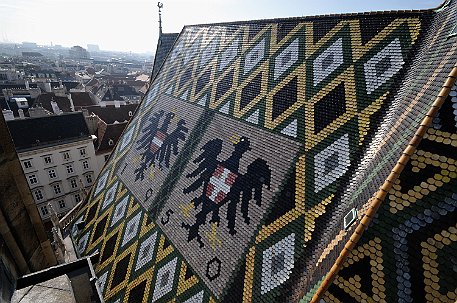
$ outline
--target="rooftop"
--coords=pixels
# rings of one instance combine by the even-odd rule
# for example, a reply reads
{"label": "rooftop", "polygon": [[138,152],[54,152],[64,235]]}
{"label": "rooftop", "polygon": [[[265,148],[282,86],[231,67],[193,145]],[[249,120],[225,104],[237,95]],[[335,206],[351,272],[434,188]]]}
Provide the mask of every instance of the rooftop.
{"label": "rooftop", "polygon": [[95,100],[93,100],[88,92],[71,92],[71,97],[75,108],[92,106],[97,104],[96,103]]}
{"label": "rooftop", "polygon": [[126,104],[119,107],[112,105],[108,105],[103,107],[98,105],[94,106],[87,106],[86,108],[90,114],[94,114],[96,115],[107,124],[112,124],[116,122],[120,122],[129,121],[132,117],[135,111],[139,104]]}
{"label": "rooftop", "polygon": [[90,138],[90,135],[84,117],[82,113],[67,113],[69,114],[53,115],[45,117],[35,118],[30,118],[18,120],[12,120],[7,122],[9,130],[13,139],[16,149],[20,151],[39,148],[61,144],[64,142],[68,142]]}
{"label": "rooftop", "polygon": [[99,138],[99,143],[97,147],[97,151],[98,153],[112,150],[119,139],[121,135],[127,124],[127,122],[121,122],[123,123],[108,124],[101,138]]}
{"label": "rooftop", "polygon": [[51,102],[56,102],[60,110],[67,113],[72,111],[71,107],[71,103],[69,99],[66,97],[57,96],[53,93],[43,93],[36,98],[33,104],[42,106],[43,108],[52,113],[54,112],[53,109]]}

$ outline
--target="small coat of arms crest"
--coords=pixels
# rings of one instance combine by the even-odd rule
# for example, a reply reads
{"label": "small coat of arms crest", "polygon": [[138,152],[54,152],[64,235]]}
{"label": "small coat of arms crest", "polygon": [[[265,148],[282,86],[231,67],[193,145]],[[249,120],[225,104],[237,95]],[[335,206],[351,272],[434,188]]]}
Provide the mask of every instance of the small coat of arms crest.
{"label": "small coat of arms crest", "polygon": [[185,140],[188,129],[185,125],[186,123],[184,119],[179,119],[174,130],[170,132],[168,130],[170,125],[176,117],[175,113],[171,112],[166,114],[162,109],[158,112],[154,113],[149,120],[149,124],[146,128],[142,130],[142,137],[138,140],[136,149],[143,151],[141,154],[141,159],[139,167],[135,169],[135,181],[144,179],[144,173],[152,164],[161,170],[164,168],[169,168],[171,155],[177,155],[179,142]]}

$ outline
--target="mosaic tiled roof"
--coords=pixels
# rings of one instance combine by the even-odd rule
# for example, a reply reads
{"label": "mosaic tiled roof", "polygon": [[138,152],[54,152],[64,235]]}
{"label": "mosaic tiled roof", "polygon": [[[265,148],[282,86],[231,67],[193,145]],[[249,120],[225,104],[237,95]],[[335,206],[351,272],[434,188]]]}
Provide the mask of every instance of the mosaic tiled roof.
{"label": "mosaic tiled roof", "polygon": [[179,34],[177,33],[161,33],[158,40],[158,43],[154,59],[153,69],[152,73],[152,77],[155,77],[159,71],[161,66],[170,50],[171,49]]}
{"label": "mosaic tiled roof", "polygon": [[457,182],[456,166],[457,128],[457,87],[453,87],[457,73],[457,37],[452,36],[457,17],[457,1],[451,1],[436,10],[389,12],[311,17],[190,26],[183,29],[91,192],[77,222],[84,221],[84,229],[72,231],[79,254],[87,255],[99,251],[101,256],[96,268],[100,287],[107,302],[307,302],[320,298],[326,302],[454,302],[456,298]]}

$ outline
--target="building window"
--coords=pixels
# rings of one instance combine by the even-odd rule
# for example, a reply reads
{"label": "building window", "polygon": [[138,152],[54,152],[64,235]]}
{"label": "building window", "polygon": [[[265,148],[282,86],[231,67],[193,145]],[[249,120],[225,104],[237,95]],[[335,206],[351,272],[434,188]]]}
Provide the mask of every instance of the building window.
{"label": "building window", "polygon": [[29,182],[31,185],[39,183],[38,182],[38,180],[35,174],[31,174],[33,175],[28,175]]}
{"label": "building window", "polygon": [[70,185],[72,189],[74,189],[78,187],[76,179],[70,179]]}
{"label": "building window", "polygon": [[27,160],[23,162],[24,168],[27,169],[31,168],[32,167],[32,163],[31,160]]}
{"label": "building window", "polygon": [[61,189],[60,184],[56,183],[58,184],[54,184],[53,187],[54,193],[57,195],[62,193]]}
{"label": "building window", "polygon": [[80,154],[80,156],[85,156],[86,154],[86,150],[87,149],[83,148],[79,150]]}
{"label": "building window", "polygon": [[50,169],[49,171],[48,169],[48,174],[50,179],[54,179],[57,178],[56,172],[55,169]]}
{"label": "building window", "polygon": [[43,206],[42,207],[41,205],[40,210],[43,216],[45,216],[49,214],[49,213],[48,209],[46,205]]}
{"label": "building window", "polygon": [[105,162],[108,161],[108,160],[110,156],[110,154],[106,154],[108,155],[104,155],[104,160]]}
{"label": "building window", "polygon": [[61,208],[62,209],[66,207],[66,204],[64,200],[59,200],[58,202],[59,208]]}
{"label": "building window", "polygon": [[45,164],[51,164],[52,163],[52,159],[51,156],[45,156],[44,159]]}
{"label": "building window", "polygon": [[36,201],[40,201],[44,199],[43,192],[39,189],[38,189],[34,191],[34,194]]}
{"label": "building window", "polygon": [[87,174],[86,176],[85,174],[86,181],[88,184],[92,184],[93,180],[92,176],[91,174]]}
{"label": "building window", "polygon": [[63,152],[62,156],[63,154],[63,160],[69,160],[70,158],[70,154],[67,150],[66,152]]}
{"label": "building window", "polygon": [[73,166],[72,164],[69,164],[65,165],[65,166],[68,174],[72,174],[74,171]]}
{"label": "building window", "polygon": [[84,171],[85,170],[89,169],[89,164],[88,160],[83,160],[85,161],[82,161]]}
{"label": "building window", "polygon": [[74,195],[75,201],[77,203],[79,203],[81,201],[81,197],[79,193],[78,193]]}

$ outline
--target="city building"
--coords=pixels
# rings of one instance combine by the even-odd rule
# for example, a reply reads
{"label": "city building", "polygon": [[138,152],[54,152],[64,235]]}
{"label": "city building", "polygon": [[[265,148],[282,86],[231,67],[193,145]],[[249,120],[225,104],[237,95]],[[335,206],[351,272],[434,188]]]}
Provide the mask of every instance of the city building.
{"label": "city building", "polygon": [[101,137],[97,139],[96,146],[96,156],[97,162],[99,167],[102,168],[108,160],[112,152],[120,137],[128,123],[126,122],[107,124],[100,120],[97,134]]}
{"label": "city building", "polygon": [[49,114],[54,114],[58,115],[64,112],[67,113],[74,111],[74,104],[73,106],[72,101],[71,95],[57,95],[54,93],[42,93],[34,100],[33,106],[38,106],[42,107],[47,110]]}
{"label": "city building", "polygon": [[88,92],[71,92],[70,95],[75,111],[77,111],[89,106],[93,106],[97,104],[94,97]]}
{"label": "city building", "polygon": [[[2,92],[2,95],[0,95],[0,107],[4,110],[11,110],[17,118],[19,116],[19,109],[22,109],[24,114],[28,112],[28,108],[32,106],[35,99],[41,94],[41,90],[36,83],[29,84],[27,81],[24,85],[6,84],[0,85],[0,88]],[[27,104],[23,103],[24,99],[27,99]],[[18,100],[22,100],[19,103]]]}
{"label": "city building", "polygon": [[[1,290],[7,299],[17,281],[39,282],[85,263],[86,287],[72,286],[75,297],[86,296],[78,302],[101,302],[268,303],[457,302],[457,28],[457,0],[446,0],[437,8],[422,10],[384,11],[287,18],[186,26],[163,56],[137,109],[122,111],[125,102],[107,78],[89,86],[101,88],[110,99],[96,107],[85,106],[82,113],[60,113],[51,99],[51,110],[60,114],[38,119],[15,119],[12,109],[5,109],[6,124],[0,116],[0,173],[5,177],[0,184],[0,239],[4,249],[0,250]],[[16,277],[54,263],[37,214],[59,208],[61,189],[73,179],[81,179],[79,189],[67,193],[81,201],[60,220],[52,216],[56,231],[71,238],[67,243],[81,259],[25,278]],[[84,180],[85,149],[92,145],[90,133],[96,133],[95,150],[89,151],[94,164],[98,150],[113,149],[95,181]],[[128,63],[116,60],[94,74],[85,69],[81,76],[94,77],[128,71]],[[18,95],[9,101],[22,111],[24,100]],[[45,209],[40,201],[48,199],[53,207]],[[115,104],[106,114],[106,102]],[[43,150],[36,158],[33,149]],[[42,106],[31,109],[47,112]],[[12,138],[4,125],[9,123]],[[62,176],[62,181],[48,182]]]}
{"label": "city building", "polygon": [[5,83],[13,83],[18,82],[23,79],[23,77],[24,75],[20,72],[14,69],[0,69],[0,84]]}
{"label": "city building", "polygon": [[90,52],[99,52],[100,50],[99,45],[95,44],[87,44],[87,50]]}
{"label": "city building", "polygon": [[[95,152],[98,165],[101,169],[104,166],[125,128],[130,120],[133,116],[139,104],[129,104],[121,105],[120,103],[116,103],[116,105],[109,105],[87,106],[83,110],[89,128],[94,130],[94,134],[97,138],[95,142]],[[96,127],[94,121],[96,118]]]}
{"label": "city building", "polygon": [[30,189],[42,219],[49,230],[51,226],[49,204],[56,211],[59,217],[63,216],[84,198],[84,192],[90,188],[98,174],[99,170],[93,143],[94,138],[90,135],[83,115],[79,112],[36,118],[31,118],[8,121],[8,126]]}
{"label": "city building", "polygon": [[109,101],[123,101],[127,102],[138,103],[141,99],[141,94],[133,87],[129,85],[125,84],[114,84],[110,85],[102,85],[97,92],[95,96],[99,103]]}
{"label": "city building", "polygon": [[37,52],[24,52],[23,50],[22,55],[22,56],[27,58],[31,58],[35,59],[36,58],[40,58],[44,56],[41,53]]}
{"label": "city building", "polygon": [[70,58],[77,59],[88,59],[90,58],[90,54],[87,51],[87,50],[80,46],[74,46],[70,48],[69,53]]}

